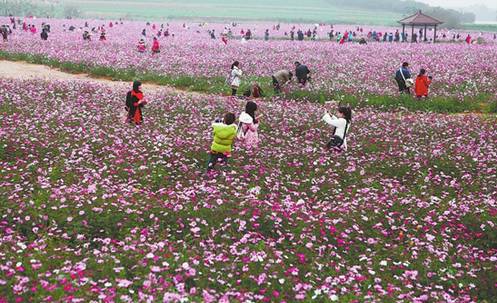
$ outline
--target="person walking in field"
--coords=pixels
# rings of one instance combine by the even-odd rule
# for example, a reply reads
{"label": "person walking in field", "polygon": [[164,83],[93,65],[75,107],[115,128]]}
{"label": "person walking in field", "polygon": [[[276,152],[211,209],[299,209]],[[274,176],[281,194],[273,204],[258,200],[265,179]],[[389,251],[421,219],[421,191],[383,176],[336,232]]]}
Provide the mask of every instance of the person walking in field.
{"label": "person walking in field", "polygon": [[426,76],[426,71],[425,69],[421,69],[419,74],[416,79],[415,84],[415,94],[418,99],[424,97],[428,97],[429,87],[430,86],[432,81],[432,77],[430,76]]}
{"label": "person walking in field", "polygon": [[232,91],[231,96],[236,96],[237,95],[237,91],[241,83],[241,77],[243,74],[242,70],[240,69],[240,65],[239,61],[235,61],[231,66],[231,70],[229,79],[229,83],[231,87]]}
{"label": "person walking in field", "polygon": [[153,41],[152,48],[151,50],[153,54],[160,53],[160,47],[159,42],[156,36],[155,38],[154,36]]}
{"label": "person walking in field", "polygon": [[3,42],[8,42],[8,32],[6,28],[2,26],[1,28],[0,26],[0,32],[2,36],[3,40]]}
{"label": "person walking in field", "polygon": [[237,133],[237,127],[234,123],[236,118],[233,113],[226,113],[222,122],[219,118],[212,124],[213,132],[213,141],[210,150],[207,169],[209,171],[213,169],[217,163],[221,163],[226,165],[228,162],[228,160],[231,156],[232,149],[232,145]]}
{"label": "person walking in field", "polygon": [[126,122],[136,124],[134,125],[139,125],[143,123],[142,109],[147,102],[145,101],[143,93],[141,89],[142,82],[138,81],[134,81],[133,84],[132,90],[129,91],[126,96],[126,103],[125,108],[128,113],[127,117]]}
{"label": "person walking in field", "polygon": [[281,92],[282,87],[286,86],[292,79],[293,75],[289,70],[284,69],[279,71],[278,71],[272,75],[272,80],[275,94],[280,94]]}
{"label": "person walking in field", "polygon": [[395,79],[397,83],[399,88],[399,92],[402,94],[410,94],[410,87],[414,86],[414,82],[412,79],[411,73],[409,69],[408,70],[409,64],[406,62],[404,62],[401,68],[397,71],[395,75]]}
{"label": "person walking in field", "polygon": [[245,111],[241,113],[239,119],[239,123],[237,135],[237,138],[246,149],[250,149],[257,148],[259,142],[258,131],[260,116],[256,117],[255,114],[258,108],[256,103],[252,101],[248,101],[245,107]]}
{"label": "person walking in field", "polygon": [[48,39],[48,33],[46,29],[43,29],[41,34],[40,35],[41,39],[45,41]]}

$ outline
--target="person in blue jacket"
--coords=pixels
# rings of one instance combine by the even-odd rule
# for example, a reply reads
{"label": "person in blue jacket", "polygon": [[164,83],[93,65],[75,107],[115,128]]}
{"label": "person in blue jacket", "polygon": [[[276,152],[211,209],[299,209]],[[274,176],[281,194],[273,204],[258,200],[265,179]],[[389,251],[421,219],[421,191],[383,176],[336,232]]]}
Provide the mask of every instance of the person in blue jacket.
{"label": "person in blue jacket", "polygon": [[401,68],[396,71],[395,78],[399,88],[399,92],[402,94],[410,94],[410,87],[413,85],[414,81],[412,80],[412,76],[410,71],[408,62],[404,62]]}

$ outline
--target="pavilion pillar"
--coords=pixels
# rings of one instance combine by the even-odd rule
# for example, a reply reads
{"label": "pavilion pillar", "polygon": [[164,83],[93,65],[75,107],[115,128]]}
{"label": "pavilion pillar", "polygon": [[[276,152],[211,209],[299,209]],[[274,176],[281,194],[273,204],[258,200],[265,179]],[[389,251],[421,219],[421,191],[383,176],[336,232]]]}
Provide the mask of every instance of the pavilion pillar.
{"label": "pavilion pillar", "polygon": [[414,24],[412,24],[411,40],[411,42],[415,42],[414,39]]}
{"label": "pavilion pillar", "polygon": [[403,24],[402,27],[402,41],[400,42],[404,42],[405,40],[405,24]]}
{"label": "pavilion pillar", "polygon": [[434,30],[434,34],[433,43],[435,43],[437,35],[437,26],[435,23]]}
{"label": "pavilion pillar", "polygon": [[427,25],[425,24],[423,36],[424,36],[424,40],[425,42],[428,41],[427,38]]}

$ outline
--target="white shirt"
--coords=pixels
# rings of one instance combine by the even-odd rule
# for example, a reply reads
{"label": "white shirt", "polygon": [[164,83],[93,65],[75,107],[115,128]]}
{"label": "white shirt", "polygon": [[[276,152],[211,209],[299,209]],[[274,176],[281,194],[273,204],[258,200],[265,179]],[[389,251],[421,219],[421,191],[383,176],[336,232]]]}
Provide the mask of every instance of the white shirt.
{"label": "white shirt", "polygon": [[[343,139],[345,134],[345,128],[347,124],[347,120],[344,118],[339,118],[335,116],[331,116],[331,115],[327,113],[323,116],[322,120],[326,123],[336,128],[335,134]],[[345,139],[343,143],[343,148],[346,149],[347,147],[347,140],[345,136]],[[348,123],[347,130],[347,134],[350,127],[350,123]]]}
{"label": "white shirt", "polygon": [[232,77],[231,85],[237,87],[239,87],[241,83],[241,79],[242,73],[241,69],[237,68],[239,67],[234,66],[231,72],[231,79]]}

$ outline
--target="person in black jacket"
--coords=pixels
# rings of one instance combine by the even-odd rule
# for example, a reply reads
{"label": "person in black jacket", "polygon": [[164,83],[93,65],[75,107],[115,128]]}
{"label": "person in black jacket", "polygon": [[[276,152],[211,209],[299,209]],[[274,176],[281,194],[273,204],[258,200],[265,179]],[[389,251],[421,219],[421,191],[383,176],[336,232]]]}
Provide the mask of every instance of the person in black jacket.
{"label": "person in black jacket", "polygon": [[40,35],[42,40],[47,40],[48,38],[48,33],[46,29],[44,28],[41,33],[41,35]]}
{"label": "person in black jacket", "polygon": [[8,32],[6,28],[2,26],[1,28],[0,26],[0,32],[2,36],[3,40],[3,42],[7,42],[8,40]]}
{"label": "person in black jacket", "polygon": [[295,72],[297,79],[298,83],[302,84],[304,87],[309,79],[310,81],[309,73],[310,75],[310,71],[306,65],[304,65],[297,61],[297,62],[294,63],[295,67]]}

